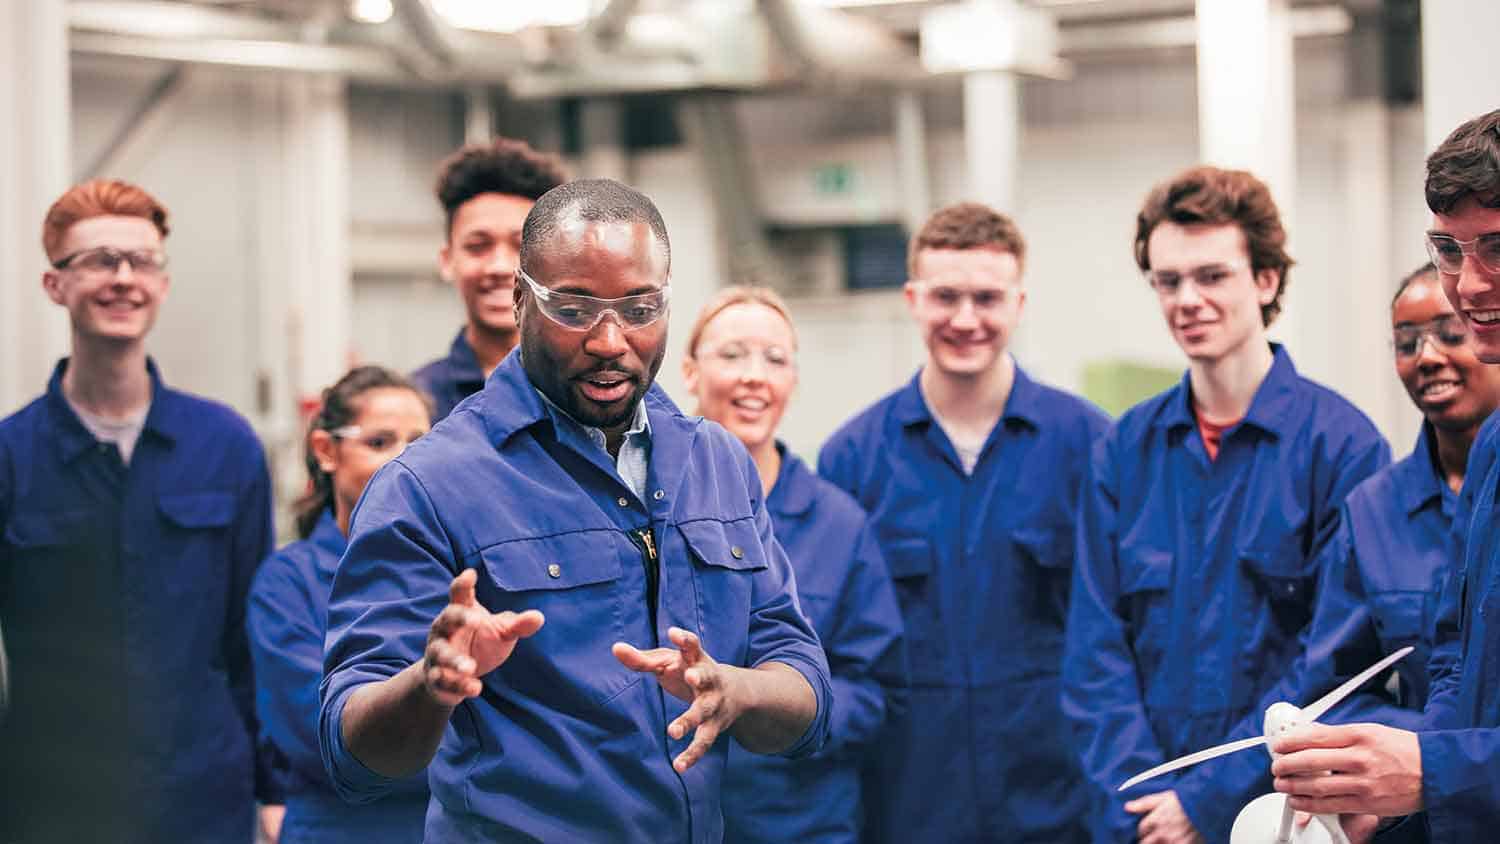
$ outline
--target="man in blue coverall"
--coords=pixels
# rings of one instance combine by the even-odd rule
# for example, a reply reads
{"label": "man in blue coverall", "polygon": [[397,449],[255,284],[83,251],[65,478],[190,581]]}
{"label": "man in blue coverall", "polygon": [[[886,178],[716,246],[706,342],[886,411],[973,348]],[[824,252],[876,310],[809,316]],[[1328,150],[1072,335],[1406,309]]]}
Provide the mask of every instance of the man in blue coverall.
{"label": "man in blue coverall", "polygon": [[714,740],[726,733],[752,751],[796,756],[816,752],[827,738],[831,698],[828,668],[820,643],[798,607],[792,570],[771,529],[756,468],[738,440],[714,423],[684,416],[653,382],[666,348],[670,254],[665,225],[649,198],[609,180],[583,180],[558,187],[538,200],[524,224],[516,301],[521,346],[490,377],[482,391],[374,476],[356,510],[330,598],[320,741],[336,787],[349,799],[371,796],[431,761],[427,841],[717,841],[723,836],[718,794],[728,748]]}
{"label": "man in blue coverall", "polygon": [[[1313,727],[1275,743],[1274,750],[1285,755],[1272,765],[1276,788],[1291,795],[1293,806],[1303,811],[1399,817],[1425,811],[1425,832],[1431,842],[1492,841],[1500,824],[1500,638],[1495,629],[1495,615],[1500,609],[1500,528],[1496,497],[1500,479],[1500,426],[1493,415],[1475,442],[1455,524],[1462,553],[1440,603],[1429,670],[1431,687],[1421,729],[1415,732],[1376,724]],[[1425,193],[1434,220],[1425,238],[1452,306],[1468,325],[1480,360],[1500,364],[1500,109],[1462,124],[1428,157]],[[1346,818],[1345,826],[1367,836],[1368,818]]]}
{"label": "man in blue coverall", "polygon": [[434,191],[445,215],[446,238],[438,256],[441,277],[456,288],[465,307],[466,323],[453,340],[448,355],[425,364],[410,377],[435,400],[434,423],[446,417],[459,402],[482,388],[486,377],[518,343],[512,294],[523,222],[537,198],[567,179],[562,164],[555,157],[538,152],[522,141],[501,137],[487,143],[466,145],[442,161]]}
{"label": "man in blue coverall", "polygon": [[1267,341],[1266,328],[1278,314],[1290,264],[1279,214],[1265,184],[1247,172],[1198,166],[1155,186],[1139,211],[1134,253],[1173,339],[1189,360],[1180,384],[1131,408],[1097,441],[1082,501],[1063,677],[1063,703],[1089,783],[1094,842],[1169,844],[1226,841],[1239,804],[1215,798],[1214,763],[1144,783],[1122,795],[1116,788],[1134,774],[1187,753],[1220,743],[1234,726],[1258,711],[1261,696],[1292,666],[1313,611],[1319,550],[1337,528],[1339,509],[1350,490],[1389,462],[1389,449],[1371,421],[1339,395],[1298,375],[1285,348]]}
{"label": "man in blue coverall", "polygon": [[166,209],[143,189],[120,181],[95,180],[72,187],[48,210],[42,240],[50,265],[41,282],[46,294],[69,313],[72,356],[58,363],[44,395],[0,423],[0,605],[11,661],[12,705],[0,728],[0,840],[10,844],[77,842],[245,844],[253,834],[255,794],[269,798],[267,771],[255,765],[252,666],[244,622],[247,591],[272,538],[270,485],[261,445],[244,419],[223,405],[168,388],[145,349],[146,339],[169,288],[164,242],[168,230]]}
{"label": "man in blue coverall", "polygon": [[1086,841],[1079,771],[1060,716],[1058,679],[1072,555],[1075,506],[1091,443],[1107,424],[1106,415],[1086,401],[1033,380],[1006,351],[1024,306],[1024,239],[1010,218],[980,204],[964,203],[937,211],[913,237],[905,297],[928,350],[927,362],[909,383],[851,419],[823,446],[818,472],[854,496],[869,514],[894,582],[907,636],[911,684],[908,708],[875,744],[876,770],[867,781],[870,835],[880,841],[1069,843]]}

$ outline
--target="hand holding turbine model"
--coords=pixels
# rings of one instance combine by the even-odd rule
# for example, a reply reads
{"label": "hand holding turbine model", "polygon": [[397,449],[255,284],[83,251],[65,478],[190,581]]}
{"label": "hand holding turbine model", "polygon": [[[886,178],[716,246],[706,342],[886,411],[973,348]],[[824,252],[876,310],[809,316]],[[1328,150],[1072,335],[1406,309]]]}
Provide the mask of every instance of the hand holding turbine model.
{"label": "hand holding turbine model", "polygon": [[[1408,646],[1393,653],[1349,680],[1304,709],[1285,702],[1275,702],[1266,709],[1263,736],[1228,743],[1193,753],[1152,768],[1129,779],[1118,788],[1122,791],[1149,779],[1227,754],[1269,743],[1297,728],[1309,725],[1365,683],[1409,654],[1414,649]],[[1315,815],[1317,823],[1293,830],[1294,813],[1284,794],[1273,793],[1259,797],[1246,806],[1237,816],[1231,832],[1231,844],[1349,844],[1336,815]]]}

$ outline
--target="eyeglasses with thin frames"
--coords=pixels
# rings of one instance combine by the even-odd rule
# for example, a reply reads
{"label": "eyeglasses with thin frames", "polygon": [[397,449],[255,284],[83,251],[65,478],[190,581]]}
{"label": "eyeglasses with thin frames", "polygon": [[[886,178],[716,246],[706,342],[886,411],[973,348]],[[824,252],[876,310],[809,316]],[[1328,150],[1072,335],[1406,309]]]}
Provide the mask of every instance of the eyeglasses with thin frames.
{"label": "eyeglasses with thin frames", "polygon": [[122,264],[129,264],[132,274],[150,278],[158,277],[166,270],[167,260],[166,254],[153,250],[123,250],[106,246],[77,251],[53,263],[53,267],[58,270],[70,270],[92,277],[115,276]]}
{"label": "eyeglasses with thin frames", "polygon": [[1195,267],[1184,273],[1173,270],[1149,270],[1143,275],[1148,284],[1160,296],[1165,297],[1176,296],[1184,279],[1189,279],[1198,290],[1214,290],[1236,274],[1249,268],[1249,263],[1241,262],[1214,263]]}

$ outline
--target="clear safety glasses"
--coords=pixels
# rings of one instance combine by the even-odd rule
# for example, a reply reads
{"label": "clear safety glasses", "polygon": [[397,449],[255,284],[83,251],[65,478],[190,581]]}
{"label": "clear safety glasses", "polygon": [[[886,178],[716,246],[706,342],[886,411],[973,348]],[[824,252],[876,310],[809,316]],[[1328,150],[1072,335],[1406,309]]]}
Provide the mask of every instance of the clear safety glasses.
{"label": "clear safety glasses", "polygon": [[1460,273],[1465,255],[1472,255],[1480,266],[1489,273],[1500,273],[1500,231],[1481,235],[1473,240],[1461,241],[1449,235],[1428,232],[1425,237],[1426,247],[1430,258],[1440,272],[1450,275],[1456,275]]}
{"label": "clear safety glasses", "polygon": [[52,264],[57,270],[72,270],[91,277],[114,276],[122,264],[128,264],[133,274],[145,277],[158,277],[165,271],[167,260],[165,254],[151,250],[122,250],[106,246],[74,252]]}
{"label": "clear safety glasses", "polygon": [[1400,358],[1412,358],[1420,354],[1424,338],[1430,338],[1436,349],[1451,349],[1461,347],[1468,338],[1469,334],[1460,316],[1452,314],[1448,314],[1424,323],[1398,325],[1393,330],[1393,344],[1396,356]]}
{"label": "clear safety glasses", "polygon": [[544,287],[518,268],[516,275],[527,283],[540,311],[556,324],[573,331],[590,331],[608,314],[612,314],[623,330],[630,331],[647,327],[667,314],[671,287],[664,286],[653,292],[611,299],[603,299],[580,294],[562,293]]}

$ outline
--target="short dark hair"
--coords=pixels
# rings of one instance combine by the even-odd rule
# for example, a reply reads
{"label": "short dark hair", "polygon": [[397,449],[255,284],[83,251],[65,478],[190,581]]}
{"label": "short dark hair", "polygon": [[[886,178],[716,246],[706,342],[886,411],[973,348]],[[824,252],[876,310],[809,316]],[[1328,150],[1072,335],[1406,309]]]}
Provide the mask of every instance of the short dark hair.
{"label": "short dark hair", "polygon": [[558,156],[538,152],[524,141],[501,137],[487,143],[465,145],[450,155],[440,164],[434,192],[445,213],[447,230],[451,232],[452,221],[459,207],[479,195],[490,193],[513,195],[535,200],[553,188],[567,181],[568,175]]}
{"label": "short dark hair", "polygon": [[956,250],[989,249],[1014,255],[1018,263],[1024,267],[1026,243],[1018,227],[1010,217],[988,206],[974,202],[964,202],[944,207],[933,213],[913,236],[908,249],[908,270],[914,277],[916,259],[919,252],[925,249],[947,249]]}
{"label": "short dark hair", "polygon": [[1466,198],[1473,196],[1485,207],[1500,208],[1500,108],[1461,124],[1428,157],[1426,164],[1425,196],[1428,207],[1433,213],[1446,214]]}
{"label": "short dark hair", "polygon": [[1419,281],[1426,281],[1430,279],[1435,282],[1438,278],[1438,274],[1435,265],[1429,261],[1401,279],[1396,289],[1391,302],[1391,307],[1394,308],[1396,304],[1411,285]]}
{"label": "short dark hair", "polygon": [[1279,314],[1290,268],[1294,262],[1285,250],[1286,234],[1276,205],[1266,184],[1247,171],[1198,165],[1152,188],[1138,214],[1133,256],[1142,272],[1150,269],[1148,245],[1151,232],[1164,221],[1182,225],[1236,225],[1244,235],[1253,272],[1274,269],[1279,275],[1278,288],[1271,302],[1261,307],[1263,325],[1269,326]]}
{"label": "short dark hair", "polygon": [[534,205],[523,224],[520,257],[521,269],[533,273],[537,254],[554,235],[561,220],[571,215],[590,222],[646,222],[664,250],[670,271],[671,250],[664,220],[654,203],[641,192],[610,179],[582,179],[563,184],[545,193]]}

